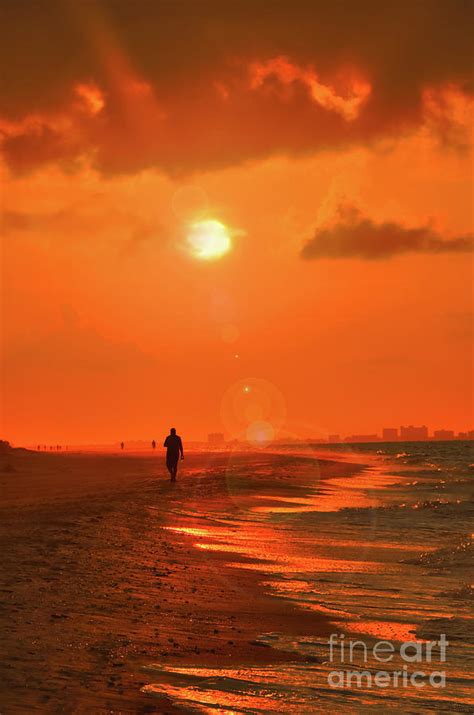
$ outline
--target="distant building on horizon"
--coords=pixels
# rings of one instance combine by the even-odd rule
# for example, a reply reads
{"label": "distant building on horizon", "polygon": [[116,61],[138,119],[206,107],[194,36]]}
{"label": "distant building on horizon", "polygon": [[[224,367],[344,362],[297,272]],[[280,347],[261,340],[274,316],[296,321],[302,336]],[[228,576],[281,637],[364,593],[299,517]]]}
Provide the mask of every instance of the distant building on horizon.
{"label": "distant building on horizon", "polygon": [[400,439],[403,441],[415,441],[420,440],[420,441],[428,439],[428,430],[425,425],[418,427],[411,425],[407,426],[400,426]]}
{"label": "distant building on horizon", "polygon": [[398,428],[383,428],[382,433],[382,440],[385,441],[394,441],[398,440],[399,437],[398,432]]}
{"label": "distant building on horizon", "polygon": [[451,440],[455,438],[455,432],[451,430],[439,429],[441,430],[435,430],[433,433],[433,438],[436,440]]}
{"label": "distant building on horizon", "polygon": [[223,433],[219,433],[218,432],[214,433],[209,433],[208,436],[208,444],[214,446],[221,446],[225,444],[225,438]]}
{"label": "distant building on horizon", "polygon": [[357,443],[376,442],[381,440],[377,434],[372,434],[366,435],[363,434],[359,435],[352,435],[345,438],[344,442],[349,443]]}

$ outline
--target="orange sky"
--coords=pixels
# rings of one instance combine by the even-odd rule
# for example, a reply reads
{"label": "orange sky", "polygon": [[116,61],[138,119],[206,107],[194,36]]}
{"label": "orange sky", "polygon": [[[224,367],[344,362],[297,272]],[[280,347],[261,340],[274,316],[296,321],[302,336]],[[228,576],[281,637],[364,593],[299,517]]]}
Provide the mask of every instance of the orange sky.
{"label": "orange sky", "polygon": [[[217,3],[58,3],[54,20],[40,2],[7,7],[2,60],[18,56],[0,106],[2,144],[4,401],[2,436],[16,443],[76,443],[158,438],[175,423],[183,437],[201,439],[213,430],[239,437],[262,420],[274,433],[301,437],[381,431],[381,427],[411,423],[462,430],[472,429],[472,118],[468,3],[391,4],[375,18],[368,3],[353,3],[341,18],[332,3],[276,3],[270,18],[263,4],[242,2],[227,10]],[[199,261],[186,250],[186,223],[202,217],[222,221],[232,233],[233,249],[219,260]]]}

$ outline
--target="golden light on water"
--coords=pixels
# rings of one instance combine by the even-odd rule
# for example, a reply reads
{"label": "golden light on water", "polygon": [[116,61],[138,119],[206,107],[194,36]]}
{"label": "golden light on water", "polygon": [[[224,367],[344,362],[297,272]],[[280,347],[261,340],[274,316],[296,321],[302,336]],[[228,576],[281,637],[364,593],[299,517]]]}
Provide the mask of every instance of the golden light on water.
{"label": "golden light on water", "polygon": [[187,244],[193,256],[202,260],[214,260],[220,258],[230,250],[232,245],[231,237],[229,231],[225,225],[219,221],[215,220],[202,220],[191,223],[187,236]]}

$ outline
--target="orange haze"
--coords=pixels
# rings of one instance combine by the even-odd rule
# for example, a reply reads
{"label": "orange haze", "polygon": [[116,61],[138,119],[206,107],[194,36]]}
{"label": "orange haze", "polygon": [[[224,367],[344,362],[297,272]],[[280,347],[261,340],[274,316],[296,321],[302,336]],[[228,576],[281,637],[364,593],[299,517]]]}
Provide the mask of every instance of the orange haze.
{"label": "orange haze", "polygon": [[[269,422],[277,434],[303,438],[365,432],[410,423],[459,430],[472,429],[472,181],[470,72],[467,27],[455,3],[416,3],[407,33],[409,65],[400,66],[390,27],[404,28],[409,6],[387,8],[388,26],[361,22],[369,42],[363,43],[344,26],[331,43],[319,27],[317,5],[287,3],[288,27],[280,3],[266,26],[262,4],[241,2],[239,9],[212,2],[200,4],[203,16],[194,13],[195,3],[84,3],[59,5],[67,15],[66,31],[35,3],[7,8],[6,36],[21,23],[24,33],[8,41],[1,52],[23,52],[23,64],[14,68],[1,107],[3,226],[4,436],[17,444],[99,442],[159,437],[174,423],[184,438],[201,439],[214,430],[238,437],[242,418]],[[232,250],[217,260],[199,261],[187,251],[186,226],[198,217],[216,219],[230,229]],[[248,384],[278,407],[249,409],[232,399]],[[451,39],[442,38],[443,14],[452,11]],[[327,2],[324,14],[329,27],[340,21]],[[353,4],[369,17],[370,5]]]}

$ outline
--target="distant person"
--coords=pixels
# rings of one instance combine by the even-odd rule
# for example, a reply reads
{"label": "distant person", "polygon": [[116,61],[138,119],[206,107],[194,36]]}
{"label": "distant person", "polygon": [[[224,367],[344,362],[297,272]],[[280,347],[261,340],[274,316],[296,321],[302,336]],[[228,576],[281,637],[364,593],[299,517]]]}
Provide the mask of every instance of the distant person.
{"label": "distant person", "polygon": [[121,450],[123,450],[125,445],[124,444],[123,440],[120,444]]}
{"label": "distant person", "polygon": [[164,446],[167,450],[166,457],[166,465],[171,477],[171,481],[176,481],[176,478],[179,458],[184,459],[183,447],[181,437],[176,434],[176,429],[171,427],[170,433],[166,438],[164,442]]}
{"label": "distant person", "polygon": [[152,444],[152,449],[155,450],[156,448],[156,442],[154,439],[151,444]]}

